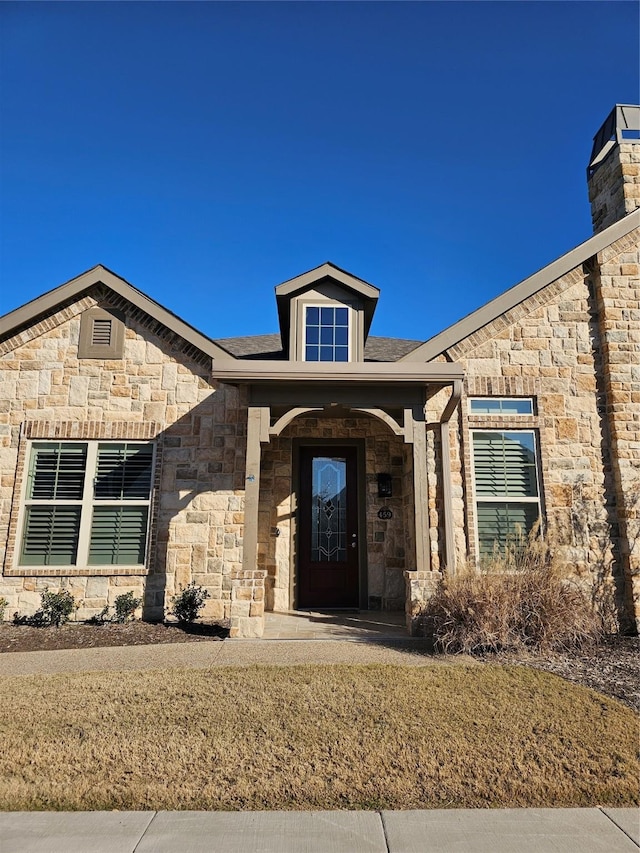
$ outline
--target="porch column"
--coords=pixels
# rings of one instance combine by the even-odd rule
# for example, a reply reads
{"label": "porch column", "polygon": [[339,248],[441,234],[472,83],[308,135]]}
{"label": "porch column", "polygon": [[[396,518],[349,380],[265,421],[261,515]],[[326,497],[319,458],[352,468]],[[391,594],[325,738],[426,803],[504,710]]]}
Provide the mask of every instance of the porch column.
{"label": "porch column", "polygon": [[426,426],[424,410],[420,407],[415,407],[411,410],[406,410],[412,420],[413,454],[413,476],[415,531],[416,562],[415,569],[420,572],[425,571],[431,571],[428,503],[427,460]]}
{"label": "porch column", "polygon": [[433,593],[442,576],[440,572],[431,572],[428,498],[426,426],[424,409],[419,406],[412,409],[405,409],[405,441],[411,440],[413,448],[413,479],[415,531],[415,570],[405,572],[406,592],[405,612],[407,629],[412,636],[420,633],[420,615],[425,602]]}
{"label": "porch column", "polygon": [[261,451],[261,442],[269,442],[270,408],[262,406],[250,406],[248,410],[247,427],[245,477],[245,497],[242,565],[232,574],[231,606],[230,613],[231,622],[230,637],[261,637],[264,630],[264,599],[266,571],[258,568],[258,516],[260,481]]}

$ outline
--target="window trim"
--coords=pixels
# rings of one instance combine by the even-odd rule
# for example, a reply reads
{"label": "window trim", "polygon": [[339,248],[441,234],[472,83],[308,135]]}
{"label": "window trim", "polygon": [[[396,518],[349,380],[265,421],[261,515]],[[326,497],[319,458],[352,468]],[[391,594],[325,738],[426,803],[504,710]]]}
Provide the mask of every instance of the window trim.
{"label": "window trim", "polygon": [[[301,351],[302,361],[306,363],[322,363],[326,364],[347,363],[353,361],[353,345],[354,313],[353,306],[338,302],[327,302],[315,301],[301,303],[302,313],[302,340]],[[334,360],[329,362],[313,361],[309,361],[306,357],[307,335],[307,312],[309,308],[316,308],[320,309],[325,308],[343,308],[347,310],[347,316],[348,320],[347,329],[348,340],[347,347],[347,358],[346,362],[337,362]],[[335,347],[335,343],[331,346]]]}
{"label": "window trim", "polygon": [[[538,430],[530,427],[510,428],[507,424],[503,427],[483,427],[479,425],[473,427],[469,430],[470,436],[471,476],[474,522],[474,539],[476,558],[479,565],[482,558],[480,547],[478,508],[478,503],[501,503],[506,505],[510,503],[537,504],[538,508],[538,518],[543,524],[543,503],[541,467],[541,457]],[[513,433],[528,434],[533,437],[535,460],[536,487],[537,493],[536,497],[478,495],[477,489],[475,448],[474,437],[475,433],[491,433],[498,434]]]}
{"label": "window trim", "polygon": [[[91,575],[120,574],[130,572],[137,573],[148,568],[155,485],[155,478],[157,471],[157,442],[152,440],[134,439],[116,439],[37,438],[28,440],[25,450],[24,466],[16,532],[13,568],[22,574],[26,571],[44,574],[49,570],[57,574],[65,570],[75,574]],[[144,561],[140,563],[89,563],[93,511],[96,506],[134,507],[138,506],[147,507],[147,516],[144,543]],[[76,562],[67,564],[61,563],[25,563],[21,561],[24,545],[24,537],[28,506],[56,506],[78,506],[80,510],[80,521],[76,549]],[[98,448],[105,445],[150,446],[152,450],[149,495],[147,499],[95,499],[95,484],[97,473]],[[78,500],[68,499],[35,499],[27,497],[29,487],[31,466],[35,463],[34,446],[45,445],[82,445],[86,447],[86,459],[82,498]]]}

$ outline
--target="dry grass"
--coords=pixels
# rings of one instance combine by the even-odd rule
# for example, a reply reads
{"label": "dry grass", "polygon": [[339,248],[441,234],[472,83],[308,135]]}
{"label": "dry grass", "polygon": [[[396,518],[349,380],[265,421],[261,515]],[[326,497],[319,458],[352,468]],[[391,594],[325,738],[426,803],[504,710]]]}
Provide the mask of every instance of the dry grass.
{"label": "dry grass", "polygon": [[543,540],[534,529],[528,540],[513,543],[502,553],[497,552],[485,562],[480,572],[468,566],[455,575],[444,579],[436,593],[426,605],[422,614],[424,633],[432,638],[437,650],[450,653],[520,652],[530,650],[541,652],[570,650],[599,643],[604,635],[605,625],[602,613],[579,579],[571,574],[571,567],[561,557],[563,550],[561,544],[550,536]]}
{"label": "dry grass", "polygon": [[3,745],[0,761],[0,809],[304,809],[631,805],[638,801],[635,715],[616,701],[548,674],[520,667],[459,665],[426,667],[350,666],[255,667],[5,678],[0,703],[0,729]]}

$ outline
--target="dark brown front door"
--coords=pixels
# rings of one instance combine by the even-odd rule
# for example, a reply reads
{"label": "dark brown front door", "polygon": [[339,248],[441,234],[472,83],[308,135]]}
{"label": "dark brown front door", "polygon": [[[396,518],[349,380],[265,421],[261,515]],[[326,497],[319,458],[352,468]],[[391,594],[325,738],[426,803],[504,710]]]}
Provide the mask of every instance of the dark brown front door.
{"label": "dark brown front door", "polygon": [[298,547],[298,607],[349,608],[358,606],[359,593],[357,463],[357,447],[314,446],[300,448],[299,540]]}

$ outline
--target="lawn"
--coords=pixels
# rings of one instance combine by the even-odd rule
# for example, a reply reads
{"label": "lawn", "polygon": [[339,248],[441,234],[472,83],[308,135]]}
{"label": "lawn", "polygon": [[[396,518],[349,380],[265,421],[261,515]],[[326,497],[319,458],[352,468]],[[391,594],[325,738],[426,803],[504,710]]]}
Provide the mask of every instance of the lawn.
{"label": "lawn", "polygon": [[637,720],[633,712],[615,700],[549,674],[520,667],[455,665],[408,668],[396,666],[339,666],[253,667],[5,677],[0,703],[0,809],[307,809],[629,805],[638,804]]}

